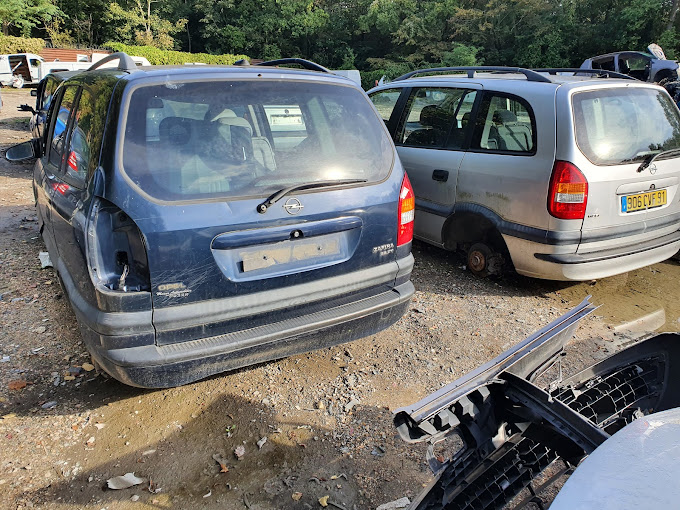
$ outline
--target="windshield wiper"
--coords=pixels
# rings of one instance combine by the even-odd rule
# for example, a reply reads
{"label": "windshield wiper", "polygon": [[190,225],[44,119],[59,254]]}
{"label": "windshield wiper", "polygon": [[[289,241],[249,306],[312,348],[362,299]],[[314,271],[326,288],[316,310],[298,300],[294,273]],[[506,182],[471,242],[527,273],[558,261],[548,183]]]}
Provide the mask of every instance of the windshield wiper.
{"label": "windshield wiper", "polygon": [[646,156],[640,165],[637,170],[638,173],[643,171],[652,164],[652,162],[661,156],[665,156],[680,155],[680,148],[673,148],[675,149],[670,149]]}
{"label": "windshield wiper", "polygon": [[291,192],[299,190],[321,187],[344,185],[368,182],[366,179],[347,179],[345,180],[336,180],[316,181],[308,183],[299,184],[284,188],[278,191],[272,195],[263,202],[257,206],[257,211],[263,215],[269,207]]}

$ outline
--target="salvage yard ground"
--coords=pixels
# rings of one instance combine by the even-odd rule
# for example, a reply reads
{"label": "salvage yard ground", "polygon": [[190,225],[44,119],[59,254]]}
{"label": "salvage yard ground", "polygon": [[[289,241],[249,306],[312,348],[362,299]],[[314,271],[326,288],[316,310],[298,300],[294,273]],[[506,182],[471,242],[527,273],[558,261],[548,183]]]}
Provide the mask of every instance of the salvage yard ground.
{"label": "salvage yard ground", "polygon": [[[11,165],[0,160],[0,478],[0,508],[92,509],[179,508],[321,509],[320,499],[332,508],[367,509],[406,496],[412,499],[429,479],[424,446],[408,446],[398,438],[392,425],[392,411],[424,396],[498,354],[557,317],[591,293],[601,308],[583,323],[569,349],[565,370],[570,373],[595,359],[603,358],[631,339],[627,329],[643,331],[652,327],[677,331],[679,314],[676,283],[680,276],[678,262],[670,261],[592,284],[544,282],[511,275],[499,280],[478,280],[464,269],[461,257],[415,242],[413,280],[417,290],[409,312],[393,327],[378,335],[333,348],[251,367],[175,389],[150,391],[131,388],[92,370],[73,315],[52,269],[41,269],[38,253],[45,250],[38,231],[31,187],[31,165]],[[0,116],[0,144],[3,149],[28,138],[28,116],[15,110],[18,104],[33,101],[27,90],[3,90],[4,107]],[[122,490],[105,489],[107,479],[131,472],[144,479],[144,483]]]}

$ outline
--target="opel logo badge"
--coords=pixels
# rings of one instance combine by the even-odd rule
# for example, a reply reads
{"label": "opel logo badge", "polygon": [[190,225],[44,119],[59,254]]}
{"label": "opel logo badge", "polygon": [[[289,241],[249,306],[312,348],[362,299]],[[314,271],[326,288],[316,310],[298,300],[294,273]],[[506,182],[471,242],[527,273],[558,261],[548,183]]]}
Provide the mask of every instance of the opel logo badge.
{"label": "opel logo badge", "polygon": [[654,175],[657,171],[657,168],[655,164],[652,164],[649,168],[650,174]]}
{"label": "opel logo badge", "polygon": [[301,203],[297,198],[289,198],[283,206],[286,211],[287,212],[292,215],[296,215],[300,213],[304,207]]}

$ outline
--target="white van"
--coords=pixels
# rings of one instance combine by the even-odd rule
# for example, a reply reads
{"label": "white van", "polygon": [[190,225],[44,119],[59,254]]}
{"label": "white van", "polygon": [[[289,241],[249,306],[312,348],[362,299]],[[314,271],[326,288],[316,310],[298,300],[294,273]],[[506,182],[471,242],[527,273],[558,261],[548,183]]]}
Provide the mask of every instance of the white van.
{"label": "white van", "polygon": [[0,55],[0,83],[4,86],[12,86],[19,88],[25,84],[36,84],[43,78],[40,75],[40,66],[45,60],[37,54],[27,53],[19,53],[17,54],[6,54]]}

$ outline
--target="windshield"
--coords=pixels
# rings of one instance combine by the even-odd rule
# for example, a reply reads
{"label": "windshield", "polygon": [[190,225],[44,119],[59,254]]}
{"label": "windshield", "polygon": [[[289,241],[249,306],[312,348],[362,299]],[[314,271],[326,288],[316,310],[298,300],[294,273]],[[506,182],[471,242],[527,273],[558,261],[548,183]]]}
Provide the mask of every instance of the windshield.
{"label": "windshield", "polygon": [[321,181],[359,179],[371,182],[382,180],[389,174],[393,161],[393,150],[381,121],[362,92],[352,87],[329,84],[257,80],[253,81],[226,81],[176,82],[138,87],[131,95],[122,151],[124,171],[144,192],[160,200],[186,200],[219,197],[265,196],[284,187]]}
{"label": "windshield", "polygon": [[641,162],[650,155],[671,149],[680,148],[680,113],[669,97],[660,90],[641,88],[626,87],[575,93],[573,97],[573,104],[577,145],[585,156],[593,163],[599,165],[613,165],[627,163]]}

